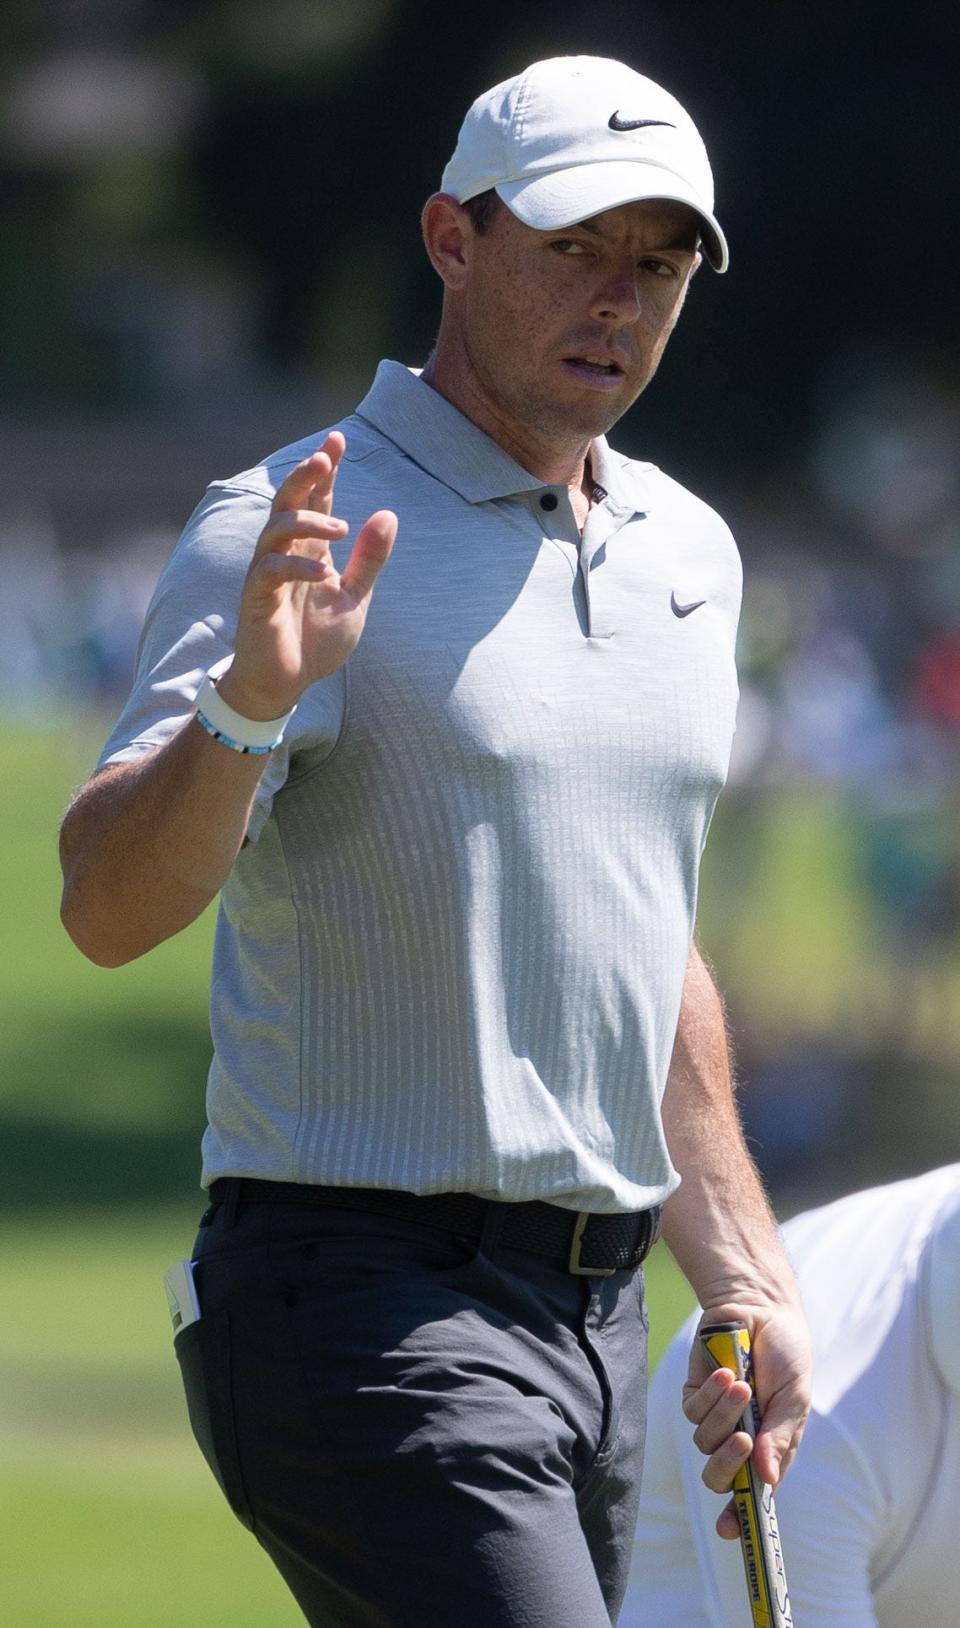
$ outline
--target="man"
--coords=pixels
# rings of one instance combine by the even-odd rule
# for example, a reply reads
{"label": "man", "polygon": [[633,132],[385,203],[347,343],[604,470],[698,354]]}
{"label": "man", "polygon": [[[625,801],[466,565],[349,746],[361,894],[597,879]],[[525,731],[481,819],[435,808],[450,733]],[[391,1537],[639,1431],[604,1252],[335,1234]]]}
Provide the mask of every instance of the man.
{"label": "man", "polygon": [[[960,1488],[960,1164],[857,1194],[795,1218],[783,1230],[799,1279],[814,1345],[813,1405],[802,1452],[776,1503],[794,1619],[809,1628],[901,1628],[908,1622],[945,1624],[954,1620],[959,1570],[956,1552],[956,1511]],[[703,1484],[675,1396],[697,1324],[692,1317],[668,1350],[651,1387],[651,1425],[633,1571],[620,1628],[655,1628],[679,1622],[686,1628],[736,1628],[745,1621],[745,1586],[740,1556],[713,1536],[714,1500]]]}
{"label": "man", "polygon": [[[807,1407],[805,1337],[797,1295],[735,1118],[720,1001],[692,939],[699,855],[726,767],[734,720],[739,564],[723,522],[655,468],[617,457],[603,436],[652,378],[702,253],[721,271],[728,260],[703,143],[678,101],[618,62],[575,57],[541,63],[477,99],[422,223],[425,246],[445,289],[439,339],[421,375],[388,362],[350,419],[209,490],[161,580],[148,616],[132,698],[63,827],[64,921],[81,949],[105,966],[129,960],[181,929],[222,889],[211,1006],[214,1043],[202,1177],[211,1197],[195,1251],[201,1318],[177,1339],[194,1429],[232,1505],[278,1564],[311,1623],[598,1627],[617,1617],[636,1514],[644,1430],[646,1322],[640,1264],[659,1225],[712,1316],[743,1315],[752,1329],[767,1423],[755,1456],[772,1482],[793,1457]],[[727,1490],[750,1442],[737,1428],[744,1387],[694,1362],[685,1403],[714,1488]]]}

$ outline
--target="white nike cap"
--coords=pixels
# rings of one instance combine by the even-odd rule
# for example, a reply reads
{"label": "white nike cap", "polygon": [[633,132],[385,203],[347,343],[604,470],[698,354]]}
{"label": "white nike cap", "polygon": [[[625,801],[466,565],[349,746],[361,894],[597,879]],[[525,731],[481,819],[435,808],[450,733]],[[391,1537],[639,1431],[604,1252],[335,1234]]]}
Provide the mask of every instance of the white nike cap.
{"label": "white nike cap", "polygon": [[539,230],[555,230],[632,201],[662,199],[688,204],[700,217],[705,256],[718,272],[728,269],[728,243],[714,215],[713,177],[703,140],[682,105],[659,85],[616,60],[587,56],[547,58],[478,97],[466,114],[455,151],[444,172],[440,189],[462,203],[492,188],[520,221]]}

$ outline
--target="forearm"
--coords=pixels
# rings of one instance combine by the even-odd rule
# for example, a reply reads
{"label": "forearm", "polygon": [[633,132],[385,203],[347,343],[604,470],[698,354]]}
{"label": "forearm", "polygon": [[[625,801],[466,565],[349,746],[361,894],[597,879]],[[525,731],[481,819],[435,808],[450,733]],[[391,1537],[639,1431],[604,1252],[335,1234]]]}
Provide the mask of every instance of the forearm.
{"label": "forearm", "polygon": [[[810,1386],[809,1342],[797,1285],[741,1129],[736,1109],[722,1004],[698,951],[690,951],[677,1036],[663,1106],[666,1141],[683,1181],[664,1207],[663,1232],[668,1245],[694,1289],[708,1321],[742,1320],[750,1335],[757,1395],[764,1420],[752,1454],[761,1479],[774,1486],[795,1455],[809,1406]],[[703,1478],[713,1491],[729,1491],[738,1466],[750,1449],[750,1438],[738,1428],[746,1396],[730,1372],[713,1371],[695,1341],[684,1399],[685,1416],[697,1427],[696,1446],[709,1455]],[[739,1528],[731,1505],[719,1517],[718,1532],[735,1537]]]}
{"label": "forearm", "polygon": [[[230,750],[191,719],[168,744],[137,762],[105,770],[82,789],[68,811],[60,834],[64,878],[61,918],[74,941],[91,960],[109,967],[138,957],[194,920],[221,888],[242,846],[257,786],[269,757]],[[329,541],[343,538],[349,527],[331,514],[333,486],[346,441],[339,431],[331,431],[322,447],[294,467],[276,491],[267,522],[258,539],[241,594],[232,661],[217,683],[218,696],[242,723],[278,723],[310,686],[342,668],[361,635],[375,581],[393,546],[398,520],[390,510],[376,511],[360,529],[344,571],[334,567]]]}
{"label": "forearm", "polygon": [[723,1007],[711,977],[695,947],[688,963],[675,1046],[662,1107],[665,1134],[671,1157],[683,1180],[664,1207],[662,1235],[703,1306],[754,1296],[781,1298],[785,1278],[789,1288],[792,1278],[772,1214],[753,1161],[746,1146],[736,1107]]}
{"label": "forearm", "polygon": [[143,954],[193,921],[223,886],[243,842],[256,789],[268,758],[236,752],[213,740],[192,718],[167,744],[137,761],[107,767],[84,786],[69,808],[61,829],[60,852],[64,881],[60,918],[74,942],[92,961],[104,966],[118,966]]}

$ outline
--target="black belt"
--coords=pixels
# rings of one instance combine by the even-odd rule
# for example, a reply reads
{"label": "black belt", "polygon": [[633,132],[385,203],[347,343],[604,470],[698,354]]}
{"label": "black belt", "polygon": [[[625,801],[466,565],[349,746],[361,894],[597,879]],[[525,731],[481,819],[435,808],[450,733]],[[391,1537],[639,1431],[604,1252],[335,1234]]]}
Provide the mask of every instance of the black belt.
{"label": "black belt", "polygon": [[571,1274],[606,1277],[620,1270],[636,1268],[643,1262],[659,1233],[660,1207],[643,1211],[612,1214],[566,1210],[539,1200],[513,1203],[485,1200],[471,1194],[451,1193],[420,1195],[400,1190],[322,1186],[244,1178],[220,1178],[209,1188],[210,1202],[234,1208],[245,1203],[291,1203],[382,1214],[478,1239],[493,1203],[505,1213],[498,1235],[502,1243],[563,1263]]}

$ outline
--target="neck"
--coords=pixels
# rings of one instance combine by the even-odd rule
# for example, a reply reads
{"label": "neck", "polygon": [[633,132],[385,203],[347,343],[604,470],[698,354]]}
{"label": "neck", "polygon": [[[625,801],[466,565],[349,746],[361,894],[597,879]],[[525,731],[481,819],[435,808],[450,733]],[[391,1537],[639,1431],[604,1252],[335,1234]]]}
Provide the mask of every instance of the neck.
{"label": "neck", "polygon": [[580,440],[559,443],[525,426],[518,426],[508,413],[486,395],[470,370],[448,365],[442,347],[438,345],[423,368],[421,378],[502,448],[517,464],[548,484],[565,484],[573,491],[580,491],[587,477],[587,458],[591,441]]}

